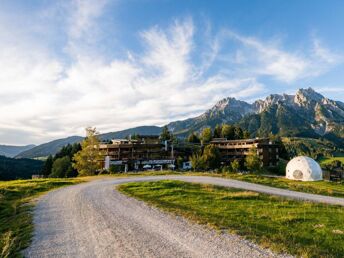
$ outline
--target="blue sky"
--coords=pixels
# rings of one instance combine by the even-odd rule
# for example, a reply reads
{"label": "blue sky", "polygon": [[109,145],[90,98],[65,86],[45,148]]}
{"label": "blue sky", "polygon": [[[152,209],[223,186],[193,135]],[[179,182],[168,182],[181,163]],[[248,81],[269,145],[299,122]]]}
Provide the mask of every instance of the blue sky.
{"label": "blue sky", "polygon": [[344,101],[344,32],[344,1],[300,1],[259,0],[223,1],[113,0],[64,0],[56,1],[40,0],[2,0],[0,4],[0,117],[0,143],[9,144],[40,143],[69,135],[82,134],[85,126],[95,126],[102,132],[114,131],[140,125],[162,125],[170,121],[198,115],[221,99],[230,96],[251,102],[272,93],[294,93],[299,88],[312,87],[327,97]]}

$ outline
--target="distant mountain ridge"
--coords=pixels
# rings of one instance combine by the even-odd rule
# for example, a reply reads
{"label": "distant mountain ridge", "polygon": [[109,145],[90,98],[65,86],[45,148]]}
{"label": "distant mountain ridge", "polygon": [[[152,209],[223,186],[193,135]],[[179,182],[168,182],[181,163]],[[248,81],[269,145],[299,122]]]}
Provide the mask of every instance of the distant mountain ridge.
{"label": "distant mountain ridge", "polygon": [[110,140],[116,138],[124,138],[128,136],[129,135],[139,134],[140,135],[158,135],[161,133],[162,129],[162,127],[154,126],[138,126],[140,127],[136,127],[128,129],[115,132],[100,134],[99,137],[102,140]]}
{"label": "distant mountain ridge", "polygon": [[223,99],[217,103],[212,108],[208,110],[204,113],[199,116],[180,121],[172,122],[167,125],[169,129],[178,135],[186,135],[193,131],[198,131],[203,128],[209,126],[213,128],[218,124],[228,123],[229,124],[234,124],[241,120],[245,115],[255,113],[255,109],[253,105],[243,101],[237,100],[234,98],[230,97]]}
{"label": "distant mountain ridge", "polygon": [[[50,155],[54,155],[64,146],[68,144],[72,144],[81,142],[85,138],[80,136],[73,136],[65,138],[56,140],[36,146],[36,147],[20,153],[15,158],[31,158],[46,157]],[[142,126],[128,129],[116,132],[105,133],[103,134],[99,134],[99,138],[102,140],[110,140],[114,138],[124,138],[129,135],[139,134],[144,135],[159,135],[162,129],[161,127],[155,126]]]}
{"label": "distant mountain ridge", "polygon": [[10,158],[14,157],[20,153],[24,151],[26,151],[35,147],[35,145],[31,144],[32,145],[18,146],[4,145],[0,145],[0,157],[1,155],[3,156],[10,157]]}
{"label": "distant mountain ridge", "polygon": [[15,158],[32,158],[45,157],[50,155],[54,155],[64,146],[68,144],[72,144],[74,143],[81,142],[82,141],[84,137],[78,136],[72,136],[65,138],[56,140],[46,143],[37,146],[33,148],[26,151],[22,152],[15,156]]}
{"label": "distant mountain ridge", "polygon": [[[209,127],[213,128],[218,124],[226,123],[238,125],[250,132],[252,136],[268,136],[272,133],[282,136],[293,137],[325,138],[337,144],[344,144],[344,103],[342,102],[329,99],[318,93],[311,88],[299,89],[294,95],[282,94],[271,94],[264,99],[255,101],[251,104],[231,97],[225,98],[216,103],[213,107],[197,117],[189,118],[185,120],[172,122],[167,125],[170,130],[179,137],[184,137],[193,131],[198,132],[205,127]],[[54,154],[64,145],[82,141],[83,137],[79,136],[75,136],[57,140],[37,146],[16,156],[23,158],[31,158],[48,156],[50,154]],[[129,135],[137,134],[144,135],[159,135],[163,127],[153,126],[140,126],[120,131],[101,134],[99,136],[101,140],[109,140],[115,138],[124,138]]]}

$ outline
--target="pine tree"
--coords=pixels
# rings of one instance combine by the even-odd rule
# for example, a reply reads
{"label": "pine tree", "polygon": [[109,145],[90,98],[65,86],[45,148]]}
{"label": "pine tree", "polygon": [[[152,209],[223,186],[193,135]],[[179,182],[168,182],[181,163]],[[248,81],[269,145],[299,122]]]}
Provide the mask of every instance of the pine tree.
{"label": "pine tree", "polygon": [[45,162],[45,163],[42,170],[42,175],[46,177],[50,175],[51,173],[52,168],[53,164],[53,159],[52,155],[49,155],[46,161]]}
{"label": "pine tree", "polygon": [[163,141],[167,141],[172,140],[173,136],[172,138],[172,134],[169,130],[167,126],[164,126],[160,135],[160,140]]}
{"label": "pine tree", "polygon": [[193,132],[188,136],[188,137],[187,141],[191,143],[200,143],[200,140],[198,136]]}
{"label": "pine tree", "polygon": [[217,124],[215,127],[213,134],[213,138],[221,138],[222,136],[222,125]]}

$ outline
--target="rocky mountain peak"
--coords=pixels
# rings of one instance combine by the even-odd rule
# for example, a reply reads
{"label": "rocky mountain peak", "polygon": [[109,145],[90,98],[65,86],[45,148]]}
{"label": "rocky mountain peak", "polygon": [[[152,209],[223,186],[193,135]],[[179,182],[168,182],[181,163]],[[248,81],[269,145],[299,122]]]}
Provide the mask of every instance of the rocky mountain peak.
{"label": "rocky mountain peak", "polygon": [[213,114],[218,113],[226,114],[235,112],[236,113],[240,114],[241,116],[246,114],[249,113],[253,113],[254,111],[253,106],[250,104],[244,101],[238,100],[232,97],[228,97],[223,99],[218,102],[210,109],[206,112],[205,111],[205,115]]}
{"label": "rocky mountain peak", "polygon": [[310,87],[306,89],[302,89],[302,88],[298,90],[294,98],[294,102],[301,105],[305,103],[315,102],[319,102],[323,100],[324,98],[324,96],[323,96]]}

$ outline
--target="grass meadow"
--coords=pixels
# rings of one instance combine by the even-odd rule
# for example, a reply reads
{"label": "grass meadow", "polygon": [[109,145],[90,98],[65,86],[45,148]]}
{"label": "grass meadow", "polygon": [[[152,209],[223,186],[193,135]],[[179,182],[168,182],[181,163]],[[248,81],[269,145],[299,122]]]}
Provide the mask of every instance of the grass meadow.
{"label": "grass meadow", "polygon": [[32,214],[31,212],[34,205],[35,198],[48,191],[60,187],[70,185],[82,182],[84,182],[84,179],[38,179],[34,180],[24,180],[4,181],[0,181],[0,257],[21,257],[20,251],[29,245],[33,230],[32,218]]}
{"label": "grass meadow", "polygon": [[337,206],[290,200],[280,197],[248,191],[206,185],[187,183],[179,181],[164,180],[155,182],[128,183],[117,187],[121,192],[146,202],[152,205],[199,223],[213,227],[222,231],[226,231],[240,235],[262,246],[280,253],[287,253],[301,257],[342,257],[344,250],[344,208]]}
{"label": "grass meadow", "polygon": [[315,194],[325,195],[329,196],[342,197],[344,198],[344,182],[315,181],[311,182],[296,181],[287,179],[283,177],[271,177],[254,174],[239,174],[232,173],[224,175],[224,177],[248,182],[253,183],[261,184],[274,187],[286,189],[303,192]]}

